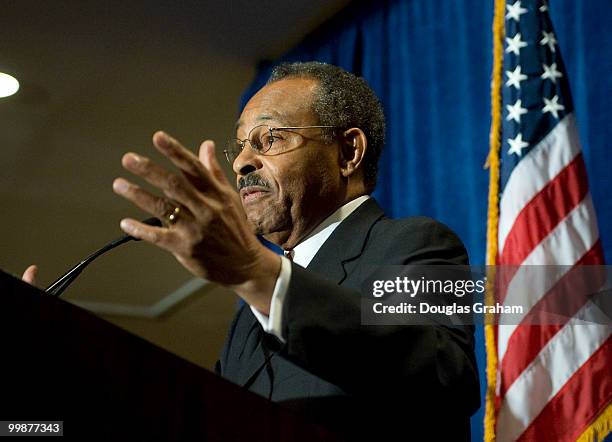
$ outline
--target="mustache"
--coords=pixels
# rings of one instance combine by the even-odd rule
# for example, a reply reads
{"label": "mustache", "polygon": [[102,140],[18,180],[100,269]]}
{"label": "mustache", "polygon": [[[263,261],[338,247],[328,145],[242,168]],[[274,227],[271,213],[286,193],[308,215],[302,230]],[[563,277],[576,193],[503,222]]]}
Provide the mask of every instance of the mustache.
{"label": "mustache", "polygon": [[271,188],[270,184],[263,178],[260,175],[253,173],[240,178],[238,184],[238,192],[243,188],[253,186],[258,186],[266,188]]}

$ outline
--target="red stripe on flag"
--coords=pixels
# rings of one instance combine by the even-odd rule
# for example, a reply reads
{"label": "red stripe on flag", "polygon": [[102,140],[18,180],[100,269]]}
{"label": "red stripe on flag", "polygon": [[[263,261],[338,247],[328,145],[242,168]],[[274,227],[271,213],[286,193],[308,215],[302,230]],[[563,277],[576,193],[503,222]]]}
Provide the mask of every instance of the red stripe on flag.
{"label": "red stripe on flag", "polygon": [[521,264],[531,252],[585,196],[588,191],[588,184],[585,165],[582,153],[580,153],[525,206],[518,215],[504,243],[502,253],[499,258],[499,264]]}
{"label": "red stripe on flag", "polygon": [[[508,342],[506,353],[501,363],[500,394],[503,397],[512,384],[527,367],[543,348],[563,326],[585,303],[588,299],[587,295],[592,294],[601,288],[605,280],[605,269],[600,276],[595,268],[580,269],[584,265],[604,265],[603,250],[599,239],[590,250],[584,254],[572,269],[562,277],[559,281],[533,308],[523,321],[524,324],[538,324],[536,325],[519,325],[513,333]],[[548,319],[546,313],[562,313],[565,319],[560,318]]]}
{"label": "red stripe on flag", "polygon": [[547,403],[545,407],[526,429],[517,440],[522,441],[550,440],[559,441],[575,441],[596,416],[612,399],[612,378],[609,371],[609,359],[612,352],[612,338],[610,336],[573,375],[555,396]]}

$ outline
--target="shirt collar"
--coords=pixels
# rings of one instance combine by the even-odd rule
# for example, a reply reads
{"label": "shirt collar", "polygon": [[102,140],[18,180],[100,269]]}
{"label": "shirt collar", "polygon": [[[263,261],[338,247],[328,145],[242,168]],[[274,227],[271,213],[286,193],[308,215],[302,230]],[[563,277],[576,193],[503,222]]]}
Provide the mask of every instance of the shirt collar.
{"label": "shirt collar", "polygon": [[294,247],[293,262],[303,267],[307,267],[318,251],[325,242],[341,222],[345,219],[371,196],[368,195],[363,195],[343,205],[316,227],[304,240]]}

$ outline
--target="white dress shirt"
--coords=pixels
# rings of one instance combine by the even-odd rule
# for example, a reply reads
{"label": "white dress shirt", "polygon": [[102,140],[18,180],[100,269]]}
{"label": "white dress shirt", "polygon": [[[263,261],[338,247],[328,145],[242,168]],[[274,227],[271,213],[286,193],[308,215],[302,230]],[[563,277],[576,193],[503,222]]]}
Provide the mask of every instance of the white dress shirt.
{"label": "white dress shirt", "polygon": [[[342,221],[347,217],[370,197],[367,195],[363,195],[347,203],[338,209],[320,224],[301,242],[293,248],[293,262],[303,267],[307,267],[318,251],[325,242]],[[255,308],[251,306],[251,310],[266,332],[274,335],[282,341],[285,342],[282,332],[282,319],[283,303],[288,289],[291,276],[291,261],[284,256],[281,259],[281,269],[275,285],[271,301],[269,316],[264,315]]]}

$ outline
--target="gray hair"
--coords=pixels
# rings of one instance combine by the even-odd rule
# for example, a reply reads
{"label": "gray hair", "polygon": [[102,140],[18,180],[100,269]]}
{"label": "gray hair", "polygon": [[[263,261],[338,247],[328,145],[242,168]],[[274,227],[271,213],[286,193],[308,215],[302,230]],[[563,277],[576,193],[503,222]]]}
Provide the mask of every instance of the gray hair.
{"label": "gray hair", "polygon": [[319,120],[318,124],[336,126],[345,129],[353,127],[360,128],[364,132],[368,142],[368,147],[363,161],[364,177],[364,183],[368,192],[372,191],[376,184],[378,169],[378,161],[384,144],[385,132],[385,119],[383,110],[379,100],[364,79],[346,71],[340,67],[320,62],[295,62],[281,64],[275,67],[272,72],[267,84],[289,77],[312,78],[318,82],[318,86],[313,103],[314,111],[317,115]]}

